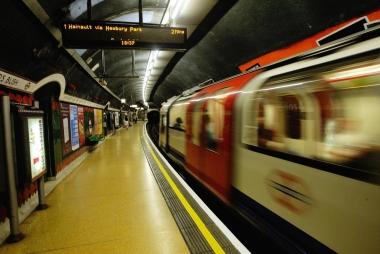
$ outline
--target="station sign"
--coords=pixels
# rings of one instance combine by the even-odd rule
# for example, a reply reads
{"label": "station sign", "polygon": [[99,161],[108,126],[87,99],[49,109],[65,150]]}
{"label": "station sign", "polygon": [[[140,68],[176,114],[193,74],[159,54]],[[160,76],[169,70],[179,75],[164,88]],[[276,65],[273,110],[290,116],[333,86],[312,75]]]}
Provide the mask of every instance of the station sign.
{"label": "station sign", "polygon": [[30,93],[31,93],[32,88],[33,90],[36,85],[36,84],[30,81],[4,71],[0,70],[0,86],[4,86],[8,88],[25,92]]}
{"label": "station sign", "polygon": [[187,29],[185,28],[141,25],[126,23],[103,21],[92,21],[90,22],[63,22],[61,28],[63,45],[67,48],[86,49],[91,48],[114,49],[155,49],[176,50],[180,51],[186,49],[185,45],[187,37]]}

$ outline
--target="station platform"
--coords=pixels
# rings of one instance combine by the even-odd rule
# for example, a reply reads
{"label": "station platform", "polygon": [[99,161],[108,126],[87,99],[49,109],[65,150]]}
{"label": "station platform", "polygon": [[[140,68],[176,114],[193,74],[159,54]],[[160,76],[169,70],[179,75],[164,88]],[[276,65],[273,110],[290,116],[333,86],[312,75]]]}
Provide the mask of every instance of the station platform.
{"label": "station platform", "polygon": [[84,162],[47,196],[48,210],[35,212],[24,221],[19,228],[27,237],[19,243],[0,245],[0,254],[49,253],[210,253],[244,253],[248,252],[215,217],[198,204],[197,197],[190,193],[165,165],[146,134],[143,122],[127,129],[122,129],[112,136],[90,154]]}

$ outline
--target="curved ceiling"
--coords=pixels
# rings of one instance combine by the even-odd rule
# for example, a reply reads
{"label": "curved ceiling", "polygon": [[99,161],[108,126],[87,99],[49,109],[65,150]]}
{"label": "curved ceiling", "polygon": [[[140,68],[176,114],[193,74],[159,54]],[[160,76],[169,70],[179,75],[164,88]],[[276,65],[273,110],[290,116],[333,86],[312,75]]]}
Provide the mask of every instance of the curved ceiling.
{"label": "curved ceiling", "polygon": [[344,1],[294,0],[285,0],[281,1],[271,0],[239,0],[197,45],[192,48],[178,61],[173,69],[159,84],[153,92],[151,99],[158,105],[165,100],[210,78],[217,80],[239,73],[238,66],[249,60],[264,54],[287,46],[351,18],[363,15],[380,7],[380,2],[376,0],[366,0],[360,1],[348,0]]}
{"label": "curved ceiling", "polygon": [[[110,101],[115,105],[120,104],[120,98],[125,98],[130,105],[145,100],[153,101],[158,105],[163,101],[191,87],[209,79],[219,80],[239,72],[238,66],[251,59],[266,53],[286,46],[354,17],[363,15],[370,11],[380,8],[380,2],[376,0],[347,1],[293,0],[162,0],[143,0],[143,22],[158,25],[185,26],[188,30],[187,50],[185,52],[140,50],[70,50],[60,47],[60,34],[57,28],[61,21],[79,21],[88,19],[87,0],[24,0],[20,1],[4,0],[0,3],[3,10],[8,10],[1,16],[0,30],[6,41],[0,41],[1,46],[0,51],[4,60],[0,63],[0,67],[36,80],[52,72],[59,72],[65,75],[69,85],[66,92],[90,100],[101,103]],[[108,20],[139,23],[138,9],[139,0],[92,0],[91,15],[92,20]]]}
{"label": "curved ceiling", "polygon": [[[150,50],[126,50],[105,50],[102,52],[99,50],[77,50],[83,59],[94,72],[96,77],[101,78],[103,83],[119,97],[124,98],[130,103],[134,103],[137,101],[143,101],[148,98],[153,88],[163,71],[175,54],[173,51],[162,51],[157,52]],[[143,22],[149,24],[187,27],[189,37],[192,33],[217,2],[217,0],[142,0],[142,14]],[[135,23],[139,23],[139,0],[130,1],[120,0],[107,1],[99,0],[92,0],[91,17],[92,20],[100,20],[117,21]],[[49,16],[52,18],[56,16],[65,16],[62,19],[73,21],[88,20],[87,4],[88,0],[66,1],[57,1],[39,0],[39,2]],[[151,70],[146,71],[151,60]],[[147,79],[144,83],[144,79],[147,74]]]}

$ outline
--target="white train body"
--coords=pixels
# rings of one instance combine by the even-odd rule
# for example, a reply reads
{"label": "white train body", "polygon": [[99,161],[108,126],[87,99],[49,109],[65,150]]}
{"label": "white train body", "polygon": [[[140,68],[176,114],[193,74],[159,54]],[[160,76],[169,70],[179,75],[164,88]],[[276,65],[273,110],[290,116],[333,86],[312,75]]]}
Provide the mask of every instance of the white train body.
{"label": "white train body", "polygon": [[[321,244],[338,253],[380,253],[380,36],[339,49],[265,71],[253,77],[236,92],[225,89],[224,94],[194,100],[190,97],[183,98],[177,97],[162,108],[161,117],[169,117],[169,130],[160,134],[160,146],[179,154],[185,166],[192,166],[187,158],[196,158],[202,161],[203,151],[196,157],[189,143],[202,147],[202,142],[194,143],[193,132],[202,137],[201,133],[206,131],[204,116],[207,112],[207,101],[217,97],[225,106],[223,110],[223,129],[231,125],[231,131],[220,131],[224,136],[219,140],[229,140],[228,135],[232,135],[229,153],[214,149],[214,154],[230,157],[226,161],[231,176],[228,192],[218,191],[218,185],[213,186],[212,173],[217,178],[217,170],[205,176],[197,173],[200,169],[187,169],[191,173],[219,196],[223,193],[227,193],[223,199],[238,207],[247,207],[253,217],[262,215],[260,211],[264,211],[269,221],[263,222],[271,228],[281,227],[285,224],[284,238],[295,239],[285,234],[295,232]],[[174,128],[175,120],[180,117],[184,125],[182,129]],[[203,144],[205,153],[209,152],[210,148]],[[199,122],[198,127],[194,128],[194,119]],[[198,105],[196,111],[188,104]],[[228,111],[228,103],[232,104],[232,110]],[[227,101],[228,96],[236,96]],[[203,161],[207,162],[207,156]]]}

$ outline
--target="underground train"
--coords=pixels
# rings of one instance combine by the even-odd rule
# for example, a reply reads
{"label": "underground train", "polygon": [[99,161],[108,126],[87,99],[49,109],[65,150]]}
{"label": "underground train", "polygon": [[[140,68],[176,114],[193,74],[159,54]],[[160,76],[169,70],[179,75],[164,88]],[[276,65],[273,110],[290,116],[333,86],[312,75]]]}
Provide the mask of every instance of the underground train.
{"label": "underground train", "polygon": [[320,248],[339,253],[380,253],[380,66],[380,28],[368,32],[364,32],[274,64],[268,67],[245,73],[202,87],[198,86],[170,99],[162,105],[160,112],[159,147],[178,163],[182,164],[189,173],[228,205],[254,217],[262,218],[262,225],[285,241],[302,243],[300,248]]}

